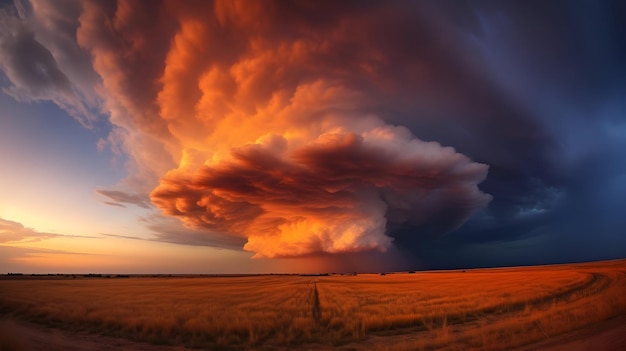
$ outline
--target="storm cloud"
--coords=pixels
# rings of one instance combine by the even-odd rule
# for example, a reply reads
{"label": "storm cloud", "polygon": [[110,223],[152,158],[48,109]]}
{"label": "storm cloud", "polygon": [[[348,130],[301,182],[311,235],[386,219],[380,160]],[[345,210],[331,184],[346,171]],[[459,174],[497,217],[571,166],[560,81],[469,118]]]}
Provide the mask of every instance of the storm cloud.
{"label": "storm cloud", "polygon": [[[373,30],[398,21],[410,25],[401,10],[372,4],[357,5],[362,15],[350,15],[353,5],[331,9],[304,4],[285,6],[270,1],[261,6],[248,6],[244,3],[219,1],[196,6],[168,3],[151,8],[149,17],[140,2],[121,3],[116,8],[102,3],[88,3],[81,18],[84,24],[77,33],[80,44],[94,54],[94,68],[100,73],[112,110],[111,121],[124,128],[124,142],[139,173],[145,174],[144,183],[158,182],[150,197],[155,206],[193,228],[203,228],[209,236],[224,233],[248,239],[244,249],[257,253],[258,257],[295,256],[323,252],[335,253],[373,249],[384,250],[391,246],[390,226],[423,228],[440,235],[456,229],[476,211],[485,207],[491,198],[476,187],[486,176],[488,166],[471,162],[469,158],[435,142],[422,142],[406,128],[383,122],[375,95],[382,101],[394,96],[398,89],[386,74],[401,56],[402,46],[373,47],[363,38],[355,37],[354,28],[370,31],[377,44],[397,35],[413,40],[399,28],[382,37]],[[419,75],[429,63],[411,64],[406,60],[406,69],[418,79],[418,86],[433,78]],[[385,11],[382,24],[373,18],[375,8]],[[108,21],[114,22],[113,30],[101,26]],[[155,33],[170,40],[152,40]]]}
{"label": "storm cloud", "polygon": [[352,132],[322,134],[317,139],[294,150],[289,150],[289,142],[281,136],[270,138],[266,143],[247,145],[232,150],[230,160],[199,168],[189,176],[173,171],[163,178],[160,185],[152,194],[152,201],[169,215],[179,216],[192,226],[242,235],[249,239],[244,249],[255,252],[260,257],[292,256],[322,252],[336,253],[376,249],[384,251],[391,245],[391,238],[386,235],[387,224],[438,227],[442,233],[455,229],[477,210],[485,207],[491,198],[476,187],[486,177],[487,167],[434,142],[426,143],[412,137],[407,129],[382,125],[360,135]]}

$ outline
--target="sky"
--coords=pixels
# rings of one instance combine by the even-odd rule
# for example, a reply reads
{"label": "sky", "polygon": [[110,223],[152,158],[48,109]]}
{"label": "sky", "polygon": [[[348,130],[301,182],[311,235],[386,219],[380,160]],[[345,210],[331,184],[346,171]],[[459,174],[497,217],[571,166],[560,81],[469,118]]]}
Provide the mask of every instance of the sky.
{"label": "sky", "polygon": [[0,13],[0,273],[270,273],[363,272],[505,266],[626,258],[626,4],[622,1],[295,1],[1,0]]}

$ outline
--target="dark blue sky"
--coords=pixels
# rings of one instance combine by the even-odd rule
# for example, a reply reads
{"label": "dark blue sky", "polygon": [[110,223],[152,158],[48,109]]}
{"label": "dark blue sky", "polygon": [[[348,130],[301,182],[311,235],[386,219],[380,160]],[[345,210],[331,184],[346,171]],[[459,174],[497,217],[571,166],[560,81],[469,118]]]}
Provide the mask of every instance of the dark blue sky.
{"label": "dark blue sky", "polygon": [[442,238],[422,240],[408,235],[397,239],[418,250],[442,266],[504,264],[508,265],[589,260],[624,256],[626,244],[626,220],[622,214],[626,204],[626,65],[626,52],[622,43],[626,37],[624,3],[603,1],[525,2],[466,2],[467,7],[444,3],[441,10],[460,28],[459,37],[465,37],[465,46],[455,55],[477,57],[482,67],[477,74],[470,69],[463,71],[472,76],[471,84],[461,85],[472,98],[468,106],[450,119],[461,124],[467,136],[451,134],[448,130],[437,128],[430,134],[420,134],[421,126],[415,125],[412,129],[419,138],[433,138],[464,152],[474,160],[490,165],[489,176],[479,187],[494,197],[488,208],[471,219],[460,229]]}

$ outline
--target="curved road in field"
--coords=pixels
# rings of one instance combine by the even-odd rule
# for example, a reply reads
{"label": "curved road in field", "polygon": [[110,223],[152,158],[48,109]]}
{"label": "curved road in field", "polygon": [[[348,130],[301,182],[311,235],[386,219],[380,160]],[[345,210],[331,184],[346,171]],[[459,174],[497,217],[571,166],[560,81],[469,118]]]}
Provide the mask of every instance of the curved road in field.
{"label": "curved road in field", "polygon": [[626,350],[626,316],[621,316],[601,323],[592,325],[584,328],[563,334],[545,341],[517,349],[516,351],[531,351],[535,350],[550,351],[613,351]]}

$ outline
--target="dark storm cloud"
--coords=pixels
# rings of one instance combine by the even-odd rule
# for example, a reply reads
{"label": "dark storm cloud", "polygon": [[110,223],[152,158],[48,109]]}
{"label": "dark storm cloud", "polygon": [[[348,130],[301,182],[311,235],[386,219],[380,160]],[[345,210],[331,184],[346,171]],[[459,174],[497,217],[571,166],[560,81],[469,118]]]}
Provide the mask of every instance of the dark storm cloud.
{"label": "dark storm cloud", "polygon": [[[623,42],[626,34],[623,18],[623,3],[609,1],[587,2],[557,2],[470,2],[472,25],[463,27],[460,20],[450,24],[462,28],[460,38],[466,37],[467,45],[481,55],[486,67],[481,75],[498,88],[485,105],[494,110],[504,101],[514,102],[501,115],[501,123],[477,130],[481,146],[467,148],[462,138],[457,138],[453,145],[477,160],[490,164],[490,174],[480,188],[495,196],[488,209],[468,222],[463,228],[443,240],[406,244],[432,248],[419,253],[444,266],[470,264],[480,261],[482,265],[497,264],[528,264],[622,257],[626,254],[625,223],[617,212],[626,205],[626,199],[623,195],[626,158],[625,148],[626,82]],[[520,117],[527,124],[517,124],[515,133],[499,139],[502,130],[499,126],[508,122],[511,115]],[[435,256],[448,249],[458,259],[444,259]],[[484,256],[489,249],[493,252],[491,263]],[[398,236],[397,243],[411,241],[408,237]]]}

